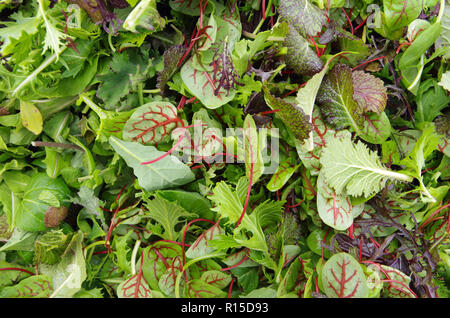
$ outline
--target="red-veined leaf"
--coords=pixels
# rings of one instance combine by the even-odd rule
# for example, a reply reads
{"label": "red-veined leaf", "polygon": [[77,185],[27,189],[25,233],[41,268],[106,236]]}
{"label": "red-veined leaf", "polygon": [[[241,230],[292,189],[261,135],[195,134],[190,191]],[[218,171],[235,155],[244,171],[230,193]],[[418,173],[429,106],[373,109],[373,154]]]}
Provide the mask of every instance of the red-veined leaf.
{"label": "red-veined leaf", "polygon": [[368,288],[366,278],[362,269],[358,262],[350,254],[344,253],[339,253],[334,255],[327,261],[323,267],[320,275],[323,289],[328,297],[337,298],[364,298],[368,296],[369,289]]}

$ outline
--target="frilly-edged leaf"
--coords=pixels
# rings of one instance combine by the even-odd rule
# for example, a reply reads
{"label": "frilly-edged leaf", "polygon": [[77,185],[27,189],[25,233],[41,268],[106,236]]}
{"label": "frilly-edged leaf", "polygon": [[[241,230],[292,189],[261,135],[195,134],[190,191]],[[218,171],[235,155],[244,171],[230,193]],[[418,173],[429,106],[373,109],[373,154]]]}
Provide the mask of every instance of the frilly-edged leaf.
{"label": "frilly-edged leaf", "polygon": [[322,27],[326,23],[326,19],[325,12],[320,9],[315,5],[308,0],[281,0],[279,6],[279,13],[283,20],[288,22],[292,26],[299,32],[305,36],[314,36],[321,31]]}
{"label": "frilly-edged leaf", "polygon": [[279,110],[277,114],[298,140],[302,141],[308,138],[311,131],[312,127],[309,116],[306,115],[303,109],[287,101],[272,95],[267,87],[263,86],[264,93],[265,99],[268,105],[273,109]]}
{"label": "frilly-edged leaf", "polygon": [[363,125],[363,119],[362,115],[363,111],[353,97],[354,88],[351,68],[343,64],[339,64],[334,66],[324,79],[317,95],[317,101],[319,102],[321,112],[325,120],[339,130],[344,128],[351,127],[358,135]]}
{"label": "frilly-edged leaf", "polygon": [[292,69],[298,74],[303,75],[313,75],[319,72],[323,67],[323,63],[322,61],[310,46],[308,42],[295,28],[290,25],[289,28],[289,32],[285,39],[284,45],[287,47],[287,53],[284,57],[287,66]]}
{"label": "frilly-edged leaf", "polygon": [[159,30],[163,29],[165,25],[165,19],[160,16],[157,10],[156,5],[156,0],[142,0],[133,9],[129,14],[125,20],[123,24],[124,29],[134,33],[147,32],[152,33]]}
{"label": "frilly-edged leaf", "polygon": [[366,145],[360,141],[356,144],[351,141],[350,137],[341,139],[327,138],[327,145],[324,149],[320,161],[325,178],[330,187],[334,188],[338,194],[347,193],[345,194],[357,197],[362,195],[368,197],[382,189],[388,179],[411,182],[412,178],[406,175],[389,170],[382,165],[376,153],[368,149]]}
{"label": "frilly-edged leaf", "polygon": [[164,93],[166,88],[166,84],[175,73],[178,69],[178,64],[182,57],[185,53],[187,49],[184,45],[176,45],[172,46],[165,51],[163,55],[164,61],[164,67],[162,71],[158,73],[157,80],[157,87]]}
{"label": "frilly-edged leaf", "polygon": [[8,18],[15,21],[1,22],[6,27],[0,28],[0,38],[2,42],[0,53],[4,56],[6,56],[14,52],[14,49],[18,42],[14,40],[18,40],[25,34],[32,35],[38,32],[38,27],[41,22],[38,17],[24,17],[22,12],[18,12],[12,13]]}
{"label": "frilly-edged leaf", "polygon": [[352,71],[352,78],[354,91],[353,96],[354,100],[358,103],[359,107],[365,112],[374,112],[379,114],[385,109],[387,101],[387,93],[386,89],[382,80],[370,74],[363,71]]}
{"label": "frilly-edged leaf", "polygon": [[175,241],[178,239],[180,233],[176,230],[176,226],[180,223],[184,222],[186,218],[193,217],[197,214],[190,213],[185,210],[180,206],[176,203],[170,202],[160,197],[157,197],[152,200],[148,200],[145,205],[148,211],[145,215],[153,220],[163,227],[164,232],[160,233],[155,232],[155,234],[163,238],[163,239]]}

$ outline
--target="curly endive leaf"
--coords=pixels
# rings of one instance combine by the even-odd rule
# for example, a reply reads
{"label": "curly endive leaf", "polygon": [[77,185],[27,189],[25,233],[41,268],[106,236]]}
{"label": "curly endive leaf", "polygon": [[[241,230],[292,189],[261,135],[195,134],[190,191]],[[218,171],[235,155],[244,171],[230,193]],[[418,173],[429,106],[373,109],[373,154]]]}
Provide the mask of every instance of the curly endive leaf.
{"label": "curly endive leaf", "polygon": [[285,124],[289,128],[296,138],[302,141],[308,138],[310,133],[312,129],[312,125],[310,121],[310,117],[304,113],[303,109],[299,107],[280,98],[278,98],[272,95],[267,87],[263,86],[264,93],[265,99],[268,105],[273,109],[279,109],[277,114]]}
{"label": "curly endive leaf", "polygon": [[387,101],[387,93],[386,89],[382,80],[370,74],[363,71],[353,71],[352,74],[353,85],[354,89],[353,98],[358,104],[361,109],[365,112],[369,111],[378,113],[379,114],[385,109]]}
{"label": "curly endive leaf", "polygon": [[321,31],[322,27],[326,23],[326,19],[325,12],[320,9],[316,6],[307,0],[281,0],[279,6],[279,13],[281,17],[305,36],[314,36]]}
{"label": "curly endive leaf", "polygon": [[359,135],[363,125],[363,119],[362,115],[363,111],[353,97],[354,91],[352,72],[351,68],[343,64],[338,64],[330,71],[323,81],[317,96],[317,101],[320,105],[320,109],[326,121],[327,121],[339,130],[350,126]]}
{"label": "curly endive leaf", "polygon": [[292,69],[298,74],[303,75],[313,75],[319,72],[323,67],[323,63],[322,61],[310,46],[308,42],[295,28],[290,25],[289,28],[289,32],[285,39],[284,44],[287,48],[287,53],[284,58],[287,66]]}
{"label": "curly endive leaf", "polygon": [[401,173],[398,173],[384,167],[376,153],[368,149],[366,145],[360,141],[356,144],[351,141],[350,137],[338,139],[328,138],[326,147],[324,148],[320,161],[326,181],[338,194],[345,193],[352,196],[358,197],[362,195],[368,197],[382,189],[388,179],[411,182],[412,178]]}

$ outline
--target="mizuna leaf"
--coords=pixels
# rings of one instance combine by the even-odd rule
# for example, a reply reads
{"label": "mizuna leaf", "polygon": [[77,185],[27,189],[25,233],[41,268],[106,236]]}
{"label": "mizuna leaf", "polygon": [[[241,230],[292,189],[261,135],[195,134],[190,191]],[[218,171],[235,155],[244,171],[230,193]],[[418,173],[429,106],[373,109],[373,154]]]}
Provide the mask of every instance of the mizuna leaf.
{"label": "mizuna leaf", "polygon": [[267,87],[263,86],[264,93],[265,99],[268,105],[273,109],[279,110],[277,114],[298,140],[302,141],[308,138],[311,131],[312,127],[309,116],[305,114],[302,108],[299,107],[280,98],[278,98],[272,95]]}
{"label": "mizuna leaf", "polygon": [[343,64],[338,64],[330,71],[323,81],[317,96],[317,100],[320,105],[320,110],[326,121],[333,125],[338,130],[348,127],[352,128],[358,135],[363,125],[362,110],[354,99],[354,88],[351,68]]}
{"label": "mizuna leaf", "polygon": [[289,32],[285,39],[284,45],[287,47],[287,52],[284,58],[286,64],[289,68],[294,70],[297,74],[302,75],[313,75],[319,72],[323,68],[323,64],[322,60],[321,60],[310,46],[307,40],[295,29],[291,26],[289,26]]}
{"label": "mizuna leaf", "polygon": [[145,146],[135,142],[126,142],[111,136],[108,141],[115,151],[124,159],[128,166],[132,167],[137,178],[140,186],[147,191],[170,188],[186,184],[194,180],[195,176],[189,168],[175,157],[170,155],[150,164],[143,164],[143,163],[159,157],[166,153],[159,151],[154,146]]}
{"label": "mizuna leaf", "polygon": [[174,128],[183,127],[183,121],[177,117],[177,110],[175,106],[168,102],[152,102],[138,107],[127,121],[124,126],[122,135],[125,141],[137,141],[146,145],[157,145],[162,142],[166,142],[170,140],[170,134]]}
{"label": "mizuna leaf", "polygon": [[328,297],[335,298],[366,298],[369,292],[365,275],[360,265],[350,254],[344,253],[339,253],[334,255],[327,261],[323,267],[320,275],[323,289]]}
{"label": "mizuna leaf", "polygon": [[283,20],[286,21],[305,36],[316,36],[321,30],[323,26],[326,22],[325,12],[320,9],[315,5],[308,0],[281,0],[279,6],[279,13]]}
{"label": "mizuna leaf", "polygon": [[358,103],[359,107],[364,112],[374,112],[379,114],[385,109],[387,101],[387,93],[386,89],[382,80],[368,73],[361,71],[352,71],[352,79],[354,90],[353,96],[354,100]]}
{"label": "mizuna leaf", "polygon": [[327,145],[324,149],[320,161],[326,181],[339,195],[345,193],[352,196],[358,197],[362,195],[368,197],[382,189],[388,179],[411,182],[412,178],[407,175],[393,171],[382,166],[379,158],[376,153],[368,149],[366,145],[360,141],[356,144],[351,141],[350,137],[340,139],[328,138]]}

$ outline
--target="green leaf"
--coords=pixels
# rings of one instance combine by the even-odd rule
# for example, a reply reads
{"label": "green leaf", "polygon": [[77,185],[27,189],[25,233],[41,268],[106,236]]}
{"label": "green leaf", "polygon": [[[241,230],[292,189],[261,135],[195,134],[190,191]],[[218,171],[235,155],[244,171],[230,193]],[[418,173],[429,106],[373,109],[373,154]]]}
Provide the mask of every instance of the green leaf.
{"label": "green leaf", "polygon": [[439,85],[445,89],[445,90],[450,91],[450,71],[448,71],[443,74],[442,75],[441,79],[438,84]]}
{"label": "green leaf", "polygon": [[391,134],[392,130],[389,119],[384,110],[381,114],[373,113],[364,114],[364,126],[361,133],[359,137],[370,143],[375,144],[381,144],[388,139]]}
{"label": "green leaf", "polygon": [[16,226],[23,230],[33,232],[46,230],[45,217],[46,213],[50,210],[51,206],[46,202],[39,199],[39,197],[43,191],[47,191],[56,197],[60,204],[60,205],[65,207],[69,205],[69,197],[71,193],[70,189],[67,186],[60,178],[51,178],[45,173],[39,173],[34,175],[30,182],[27,186],[24,193],[23,198],[19,212],[16,217]]}
{"label": "green leaf", "polygon": [[402,82],[407,88],[410,91],[415,95],[417,94],[423,69],[425,65],[424,59],[424,55],[427,51],[435,42],[439,36],[442,28],[440,23],[435,23],[420,33],[414,41],[402,55],[398,63],[398,67],[402,76]]}
{"label": "green leaf", "polygon": [[2,39],[1,52],[2,56],[6,56],[14,52],[15,43],[19,43],[14,40],[19,40],[23,38],[21,36],[32,35],[38,32],[38,27],[41,21],[38,17],[24,17],[21,11],[10,14],[9,18],[15,21],[1,22],[6,27],[0,28],[0,38]]}
{"label": "green leaf", "polygon": [[189,248],[185,254],[187,258],[193,259],[205,256],[213,253],[217,250],[212,245],[211,247],[210,241],[216,239],[223,234],[223,230],[219,227],[218,223],[217,223],[201,234]]}
{"label": "green leaf", "polygon": [[317,186],[317,210],[322,221],[329,226],[339,231],[347,230],[353,223],[353,219],[363,211],[364,204],[353,206],[350,198],[336,192],[329,188],[324,180],[321,172],[319,175]]}
{"label": "green leaf", "polygon": [[334,66],[325,78],[316,97],[320,105],[320,109],[326,121],[333,125],[338,130],[348,127],[352,128],[357,134],[359,134],[363,125],[362,110],[354,99],[354,88],[352,72],[350,68],[342,63]]}
{"label": "green leaf", "polygon": [[246,171],[246,175],[249,180],[252,175],[252,185],[255,184],[264,172],[264,164],[262,156],[262,149],[265,147],[264,142],[266,141],[261,139],[262,135],[258,133],[255,123],[252,116],[249,113],[244,120],[243,129],[244,156]]}
{"label": "green leaf", "polygon": [[155,159],[166,153],[159,151],[153,146],[144,146],[136,142],[126,142],[111,136],[108,141],[114,149],[125,161],[133,169],[135,174],[138,179],[139,185],[147,191],[177,187],[189,183],[195,179],[194,175],[189,168],[175,157],[170,155],[150,164],[142,164],[148,161]]}
{"label": "green leaf", "polygon": [[54,230],[41,235],[35,242],[35,259],[38,264],[47,264],[52,265],[58,263],[62,254],[70,241],[70,236],[63,233],[62,230]]}
{"label": "green leaf", "polygon": [[369,197],[374,193],[379,192],[384,186],[388,179],[410,182],[413,179],[407,175],[393,171],[382,166],[376,153],[368,149],[366,145],[360,141],[355,145],[351,140],[349,136],[348,138],[336,139],[328,138],[327,145],[324,149],[320,161],[326,182],[339,194],[345,193],[352,196],[358,197],[362,195]]}
{"label": "green leaf", "polygon": [[365,275],[360,265],[350,254],[344,253],[339,253],[332,256],[325,264],[322,269],[320,277],[323,288],[327,296],[333,298],[367,298],[369,292]]}
{"label": "green leaf", "polygon": [[386,25],[389,29],[394,30],[399,29],[406,26],[418,17],[421,11],[423,6],[421,1],[417,0],[383,0],[383,5]]}
{"label": "green leaf", "polygon": [[143,0],[138,3],[128,15],[123,24],[123,28],[128,31],[138,33],[140,32],[151,33],[158,31],[164,28],[166,21],[159,14],[156,7],[156,0]]}
{"label": "green leaf", "polygon": [[438,85],[437,81],[434,79],[429,79],[420,84],[417,94],[416,102],[417,104],[417,110],[414,115],[417,121],[422,122],[432,122],[437,116],[442,115],[442,111],[449,105],[450,101],[450,97],[444,88]]}
{"label": "green leaf", "polygon": [[233,100],[235,95],[235,90],[231,89],[227,92],[224,88],[220,88],[216,96],[214,93],[217,83],[213,78],[213,72],[203,69],[198,69],[194,67],[194,58],[190,58],[182,67],[180,73],[184,84],[190,93],[200,100],[200,101],[206,108],[215,109]]}
{"label": "green leaf", "polygon": [[224,288],[230,284],[232,279],[231,275],[228,274],[222,271],[214,270],[210,270],[203,273],[200,279],[207,283],[208,284],[216,287],[220,289]]}
{"label": "green leaf", "polygon": [[183,297],[190,298],[226,298],[227,293],[223,291],[217,287],[199,279],[189,280],[186,285],[184,290]]}
{"label": "green leaf", "polygon": [[275,173],[274,173],[269,181],[266,186],[269,191],[274,192],[282,188],[292,176],[296,170],[297,170],[300,165],[291,165],[290,160],[288,159],[282,162],[281,162]]}
{"label": "green leaf", "polygon": [[39,110],[36,106],[31,103],[20,100],[20,115],[23,126],[36,135],[38,135],[42,132],[43,126],[43,121],[42,116]]}
{"label": "green leaf", "polygon": [[51,282],[51,278],[46,275],[35,275],[21,280],[17,285],[5,287],[0,289],[0,298],[47,298],[51,295],[52,291]]}
{"label": "green leaf", "polygon": [[158,223],[157,224],[163,227],[164,232],[159,232],[152,230],[153,234],[157,235],[164,239],[173,241],[177,241],[181,233],[179,229],[177,231],[176,227],[178,224],[184,222],[187,218],[196,216],[195,215],[184,210],[182,207],[175,203],[170,202],[160,197],[157,197],[152,200],[146,201],[145,205],[148,211],[145,215]]}
{"label": "green leaf", "polygon": [[42,264],[39,269],[44,274],[51,277],[54,291],[50,296],[50,298],[70,298],[81,289],[82,284],[86,278],[86,261],[83,252],[83,233],[80,231],[74,234],[70,242],[61,257],[59,262],[54,265],[48,265]]}

